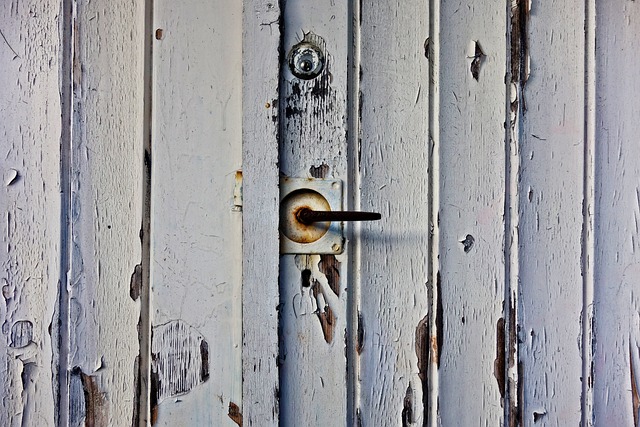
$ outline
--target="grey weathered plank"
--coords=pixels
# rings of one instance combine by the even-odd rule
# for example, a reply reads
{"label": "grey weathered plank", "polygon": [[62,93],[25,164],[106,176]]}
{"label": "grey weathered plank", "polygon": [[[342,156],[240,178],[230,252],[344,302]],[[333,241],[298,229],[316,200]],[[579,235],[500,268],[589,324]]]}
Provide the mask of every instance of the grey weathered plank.
{"label": "grey weathered plank", "polygon": [[3,392],[0,414],[0,424],[4,426],[36,425],[55,426],[54,411],[56,402],[52,393],[57,361],[53,353],[58,344],[56,338],[51,336],[49,330],[57,303],[57,289],[60,278],[60,222],[61,202],[59,182],[60,163],[61,113],[59,82],[61,63],[61,44],[57,16],[61,8],[60,1],[44,1],[32,4],[15,1],[0,2],[0,112],[0,186],[0,286],[3,298],[0,304],[0,319],[2,335],[0,350],[0,382]]}
{"label": "grey weathered plank", "polygon": [[[310,0],[286,3],[282,12],[283,25],[282,44],[285,56],[281,58],[280,117],[280,171],[283,175],[295,178],[309,177],[339,179],[344,180],[343,195],[345,201],[350,191],[347,172],[347,71],[349,24],[347,2],[318,2]],[[282,255],[280,262],[280,375],[281,425],[345,425],[347,401],[345,338],[347,321],[347,256],[349,249],[347,244],[343,255]],[[321,75],[311,80],[302,80],[294,77],[288,68],[286,56],[292,47],[305,38],[324,48],[326,63]]]}
{"label": "grey weathered plank", "polygon": [[242,304],[243,315],[242,336],[242,360],[243,372],[242,401],[244,426],[277,426],[279,421],[278,342],[278,312],[279,298],[278,281],[279,249],[278,224],[279,193],[278,186],[278,97],[280,26],[281,13],[277,2],[244,1],[243,24],[243,79],[242,106],[243,173]]}
{"label": "grey weathered plank", "polygon": [[131,286],[142,257],[140,235],[143,196],[142,184],[143,99],[144,95],[143,56],[144,4],[116,0],[108,4],[73,2],[73,20],[65,24],[71,26],[71,75],[73,108],[69,167],[71,199],[68,249],[71,253],[68,289],[68,312],[62,322],[68,321],[69,423],[75,425],[82,421],[99,425],[130,425],[137,410],[136,359],[140,353],[137,327],[140,314],[140,302],[132,299]]}
{"label": "grey weathered plank", "polygon": [[429,231],[428,170],[430,147],[428,136],[429,62],[425,55],[425,39],[429,36],[427,4],[416,2],[382,3],[367,1],[361,4],[359,28],[360,56],[355,75],[359,77],[358,86],[350,92],[358,94],[360,110],[359,132],[353,142],[353,167],[360,190],[353,208],[382,213],[382,220],[372,223],[364,223],[353,231],[358,256],[351,287],[357,284],[359,295],[354,309],[357,313],[354,337],[359,365],[357,412],[362,425],[423,425],[429,400],[428,373],[431,347],[428,288]]}
{"label": "grey weathered plank", "polygon": [[239,421],[242,399],[242,213],[233,200],[236,176],[242,162],[242,10],[240,2],[154,1],[153,23],[152,106],[152,152],[150,297],[152,378],[151,419],[158,425],[201,425],[234,426]]}
{"label": "grey weathered plank", "polygon": [[640,276],[640,155],[638,109],[640,86],[638,79],[638,34],[640,34],[639,5],[632,2],[611,1],[597,3],[595,13],[595,109],[595,245],[594,262],[595,266],[594,297],[595,350],[592,369],[594,416],[596,425],[638,425],[640,377],[640,295],[638,288]]}
{"label": "grey weathered plank", "polygon": [[438,217],[431,220],[438,233],[438,250],[432,255],[438,267],[434,279],[436,304],[437,374],[438,413],[431,417],[443,425],[499,425],[503,419],[505,377],[504,336],[506,272],[504,266],[505,212],[506,186],[505,105],[506,91],[504,78],[506,70],[505,4],[468,2],[461,3],[441,2],[438,18],[439,36],[433,42],[439,42],[438,51],[433,55],[434,67],[438,69],[437,90],[432,95],[437,103],[438,120],[430,130],[438,154],[433,166],[434,202]]}

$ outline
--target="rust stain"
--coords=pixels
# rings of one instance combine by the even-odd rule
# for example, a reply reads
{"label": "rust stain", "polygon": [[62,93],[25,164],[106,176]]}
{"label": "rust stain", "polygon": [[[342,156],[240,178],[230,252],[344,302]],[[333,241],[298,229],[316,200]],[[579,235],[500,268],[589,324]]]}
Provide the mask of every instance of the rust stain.
{"label": "rust stain", "polygon": [[357,320],[357,332],[356,351],[358,355],[362,354],[362,353],[364,349],[364,335],[365,335],[362,315],[360,311],[358,311]]}
{"label": "rust stain", "polygon": [[478,41],[475,42],[475,49],[472,61],[471,60],[470,70],[473,77],[477,82],[479,79],[479,75],[481,66],[483,61],[486,56],[483,51]]}
{"label": "rust stain", "polygon": [[340,296],[340,268],[341,264],[334,255],[320,255],[320,261],[318,266],[320,271],[326,276],[329,286],[336,296]]}
{"label": "rust stain", "polygon": [[135,302],[140,296],[142,285],[142,264],[137,264],[134,269],[134,271],[131,276],[130,283],[130,296]]}
{"label": "rust stain", "polygon": [[633,412],[634,426],[638,426],[638,411],[640,407],[640,396],[638,392],[637,385],[637,381],[633,358],[631,348],[631,343],[629,343],[630,349],[629,348],[630,368],[631,384],[632,402]]}
{"label": "rust stain", "polygon": [[243,425],[243,421],[242,414],[238,405],[233,402],[229,402],[228,414],[229,418],[239,426],[241,427]]}
{"label": "rust stain", "polygon": [[412,386],[410,381],[405,394],[403,402],[403,408],[401,413],[402,425],[404,427],[408,427],[414,423],[413,410],[413,391]]}
{"label": "rust stain", "polygon": [[506,387],[505,382],[506,369],[505,360],[506,356],[505,352],[506,338],[505,323],[504,318],[501,317],[497,322],[496,331],[496,357],[494,361],[494,375],[498,384],[499,390],[501,397],[501,405],[504,406],[504,400]]}
{"label": "rust stain", "polygon": [[[511,11],[511,82],[518,85],[522,96],[522,108],[523,114],[526,110],[526,104],[523,96],[526,83],[529,76],[529,62],[528,29],[530,5],[530,0],[516,0],[513,5]],[[515,102],[517,110],[517,99]],[[512,111],[514,106],[512,103]]]}
{"label": "rust stain", "polygon": [[[316,313],[320,322],[324,337],[324,338],[327,343],[331,343],[333,341],[335,329],[336,319],[335,315],[329,305],[325,305],[323,308],[319,307]],[[324,296],[320,284],[314,280],[311,288],[314,296],[319,303],[322,300],[317,297],[322,294],[324,298]]]}
{"label": "rust stain", "polygon": [[418,375],[421,381],[423,406],[424,410],[424,416],[425,422],[429,419],[428,412],[428,381],[430,346],[430,319],[428,314],[417,324],[415,335],[415,349],[418,362]]}

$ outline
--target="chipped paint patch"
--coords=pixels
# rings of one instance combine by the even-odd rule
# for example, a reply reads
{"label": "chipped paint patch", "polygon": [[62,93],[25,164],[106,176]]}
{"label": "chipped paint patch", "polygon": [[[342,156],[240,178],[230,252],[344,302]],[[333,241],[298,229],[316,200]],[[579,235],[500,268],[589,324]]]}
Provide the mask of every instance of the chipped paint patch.
{"label": "chipped paint patch", "polygon": [[629,358],[631,390],[632,400],[633,417],[634,421],[634,426],[638,426],[638,412],[640,408],[640,396],[638,392],[638,388],[637,367],[634,360],[631,341],[629,344]]}
{"label": "chipped paint patch", "polygon": [[23,320],[14,323],[11,329],[11,342],[10,347],[15,348],[23,348],[32,342],[33,334],[33,323],[29,321]]}
{"label": "chipped paint patch", "polygon": [[320,255],[320,261],[318,265],[319,270],[324,274],[327,280],[329,286],[336,296],[340,296],[340,270],[341,264],[334,255]]}
{"label": "chipped paint patch", "polygon": [[486,56],[481,47],[479,42],[476,41],[473,43],[474,47],[474,53],[469,57],[472,59],[470,67],[470,70],[473,78],[477,81],[479,80],[479,75],[481,66]]}
{"label": "chipped paint patch", "polygon": [[242,427],[243,423],[242,413],[240,412],[240,408],[234,402],[230,402],[229,404],[228,413],[229,418],[239,426]]}
{"label": "chipped paint patch", "polygon": [[109,400],[105,392],[100,389],[98,376],[85,374],[80,367],[75,367],[71,370],[70,377],[70,424],[73,426],[83,425],[87,427],[100,427],[109,425]]}
{"label": "chipped paint patch", "polygon": [[188,393],[194,387],[207,381],[209,377],[209,356],[208,343],[202,335],[193,327],[180,320],[174,320],[152,328],[152,348],[151,352],[152,364],[152,387],[155,387],[155,398],[158,405],[168,398]]}
{"label": "chipped paint patch", "polygon": [[132,300],[136,301],[140,296],[142,285],[142,264],[138,264],[134,267],[134,271],[131,276],[130,283],[130,296]]}

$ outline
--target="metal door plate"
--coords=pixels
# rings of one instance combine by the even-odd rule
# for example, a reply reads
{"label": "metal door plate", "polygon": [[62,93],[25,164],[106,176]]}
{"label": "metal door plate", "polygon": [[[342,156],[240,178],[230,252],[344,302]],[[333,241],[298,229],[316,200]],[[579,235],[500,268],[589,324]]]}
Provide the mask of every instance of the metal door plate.
{"label": "metal door plate", "polygon": [[280,250],[282,254],[339,254],[343,252],[344,241],[342,223],[338,221],[327,223],[321,223],[305,226],[298,223],[292,211],[295,207],[305,204],[317,209],[326,209],[327,204],[330,211],[342,211],[342,180],[332,180],[309,178],[294,178],[282,177],[280,183]]}

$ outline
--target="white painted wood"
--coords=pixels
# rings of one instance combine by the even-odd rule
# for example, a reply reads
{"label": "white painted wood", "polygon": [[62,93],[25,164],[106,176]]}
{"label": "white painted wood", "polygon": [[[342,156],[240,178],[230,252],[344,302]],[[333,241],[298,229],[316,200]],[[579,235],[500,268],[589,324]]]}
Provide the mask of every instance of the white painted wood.
{"label": "white painted wood", "polygon": [[278,96],[280,29],[279,24],[281,13],[278,2],[266,2],[250,0],[244,2],[242,30],[242,139],[243,185],[242,273],[242,379],[242,417],[244,426],[277,426],[279,421],[278,332],[278,314],[279,296],[278,281],[279,249],[278,226],[279,182],[278,159]]}
{"label": "white painted wood", "polygon": [[518,320],[519,334],[519,377],[522,401],[518,403],[522,424],[529,425],[537,421],[549,425],[576,425],[580,423],[582,390],[581,316],[583,308],[583,287],[582,264],[585,134],[585,63],[584,4],[580,2],[558,2],[544,7],[535,5],[528,12],[526,2],[518,24],[512,27],[511,38],[517,38],[525,30],[527,42],[520,42],[520,73],[511,77],[517,86],[519,174],[517,196],[520,215],[518,229],[519,249]]}
{"label": "white painted wood", "polygon": [[637,351],[640,346],[640,296],[638,289],[640,277],[640,156],[638,110],[640,91],[637,72],[640,61],[635,53],[638,48],[638,34],[640,34],[639,5],[632,2],[598,2],[596,10],[596,77],[595,94],[596,98],[595,215],[595,348],[593,376],[595,425],[639,425],[640,358]]}
{"label": "white painted wood", "polygon": [[60,9],[60,1],[44,1],[32,4],[15,1],[0,2],[0,112],[0,173],[2,177],[0,195],[0,210],[2,218],[0,225],[0,286],[3,298],[0,304],[0,316],[2,336],[0,348],[0,382],[3,392],[0,414],[0,426],[36,425],[54,426],[54,406],[52,360],[56,339],[51,337],[48,329],[52,321],[60,272],[59,266],[60,246],[60,214],[61,204],[59,181],[60,163],[61,111],[58,81],[61,55],[57,16]]}
{"label": "white painted wood", "polygon": [[[322,424],[336,426],[345,425],[347,421],[346,348],[345,338],[347,323],[347,249],[342,255],[282,255],[280,263],[280,372],[281,424],[286,426]],[[346,126],[347,122],[347,66],[349,25],[347,4],[342,2],[320,3],[311,0],[286,3],[283,12],[284,26],[283,45],[286,56],[293,46],[304,39],[315,43],[324,50],[326,62],[322,75],[307,81],[295,78],[289,70],[286,57],[281,58],[280,117],[281,132],[280,151],[280,172],[286,176],[342,179],[345,183],[342,193],[348,194]]]}
{"label": "white painted wood", "polygon": [[233,201],[236,171],[241,168],[242,156],[241,114],[242,75],[242,11],[240,2],[218,1],[154,1],[152,101],[151,273],[150,277],[152,333],[151,348],[151,381],[158,384],[157,394],[151,396],[151,420],[157,425],[200,425],[233,426],[238,421],[242,397],[242,308],[241,304],[242,258],[242,213],[236,209]]}
{"label": "white painted wood", "polygon": [[435,362],[438,368],[438,423],[442,425],[498,425],[503,421],[504,365],[504,319],[506,315],[503,302],[505,294],[504,244],[505,168],[505,86],[506,60],[505,53],[505,4],[468,2],[460,4],[441,1],[439,15],[439,55],[434,55],[432,67],[438,67],[438,93],[434,94],[438,103],[438,127],[430,129],[439,153],[434,162],[434,186],[438,187],[437,217],[431,220],[439,235],[437,255],[439,262],[434,284],[437,350]]}
{"label": "white painted wood", "polygon": [[80,2],[73,4],[73,20],[64,24],[72,26],[72,68],[73,112],[71,128],[70,176],[71,204],[68,250],[71,254],[68,289],[68,317],[62,321],[69,322],[68,367],[70,372],[68,424],[117,425],[130,425],[136,411],[136,359],[140,352],[137,327],[140,314],[140,302],[132,299],[131,284],[137,266],[141,261],[140,229],[142,220],[143,60],[143,4],[115,0],[107,4]]}
{"label": "white painted wood", "polygon": [[361,52],[359,68],[356,72],[359,77],[360,132],[353,148],[360,163],[353,166],[359,173],[360,188],[358,210],[382,212],[382,221],[363,223],[354,234],[359,248],[359,299],[356,329],[356,352],[359,356],[359,389],[358,412],[363,426],[425,425],[429,395],[428,378],[429,353],[431,348],[428,288],[429,253],[428,170],[430,147],[428,138],[429,68],[424,46],[429,33],[427,4],[416,2],[381,3],[367,0],[362,5],[359,27]]}

